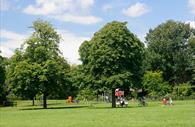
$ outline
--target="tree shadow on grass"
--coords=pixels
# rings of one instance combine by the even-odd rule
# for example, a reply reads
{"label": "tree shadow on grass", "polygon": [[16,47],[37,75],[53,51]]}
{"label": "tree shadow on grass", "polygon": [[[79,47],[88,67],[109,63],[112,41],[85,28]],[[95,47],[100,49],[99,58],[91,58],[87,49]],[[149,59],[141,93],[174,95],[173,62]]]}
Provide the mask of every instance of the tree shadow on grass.
{"label": "tree shadow on grass", "polygon": [[44,110],[57,109],[74,109],[85,108],[89,106],[84,105],[82,106],[67,106],[61,107],[63,106],[57,107],[48,107],[47,109],[34,107],[30,108],[20,109],[21,110]]}
{"label": "tree shadow on grass", "polygon": [[96,107],[95,105],[91,106],[88,106],[88,109],[125,109],[123,110],[127,109],[138,108],[144,108],[148,106],[143,107],[145,106],[135,106],[137,105],[133,106],[121,107],[121,106],[113,108],[111,106],[107,107],[109,106]]}
{"label": "tree shadow on grass", "polygon": [[[53,106],[63,104],[61,103],[53,103],[49,104],[46,105],[50,106]],[[23,107],[32,107],[34,105],[31,104],[27,104],[29,105],[23,105]],[[35,106],[42,106],[42,104],[37,104],[36,102]]]}
{"label": "tree shadow on grass", "polygon": [[[153,106],[139,106],[135,105],[131,106],[133,105],[126,107],[119,107],[113,108],[110,106],[100,106],[100,107],[95,104],[93,105],[72,105],[62,106],[48,107],[46,110],[49,109],[47,110],[54,109],[79,109],[83,108],[90,109],[125,109],[123,110],[127,109],[140,108],[155,107]],[[45,110],[45,109],[41,107],[32,107],[30,108],[24,108],[19,110]]]}

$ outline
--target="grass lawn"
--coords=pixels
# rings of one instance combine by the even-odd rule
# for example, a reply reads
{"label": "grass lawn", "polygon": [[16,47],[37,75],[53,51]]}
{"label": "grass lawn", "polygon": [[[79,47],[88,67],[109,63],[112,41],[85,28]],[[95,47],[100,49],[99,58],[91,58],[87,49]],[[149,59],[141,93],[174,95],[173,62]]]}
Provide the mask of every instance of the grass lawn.
{"label": "grass lawn", "polygon": [[195,127],[195,100],[185,101],[174,101],[175,105],[171,106],[162,106],[160,102],[148,102],[148,107],[138,107],[136,102],[129,102],[128,108],[118,108],[112,109],[110,104],[102,103],[98,104],[94,104],[91,106],[87,106],[90,104],[65,104],[65,101],[53,100],[49,101],[48,109],[43,109],[39,106],[30,106],[31,102],[29,101],[18,101],[17,107],[0,107],[0,127]]}

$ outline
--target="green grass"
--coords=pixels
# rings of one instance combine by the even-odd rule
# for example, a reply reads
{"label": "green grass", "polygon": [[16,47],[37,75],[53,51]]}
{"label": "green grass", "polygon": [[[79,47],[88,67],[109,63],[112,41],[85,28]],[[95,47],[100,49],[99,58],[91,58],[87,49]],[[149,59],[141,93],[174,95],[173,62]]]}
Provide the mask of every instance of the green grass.
{"label": "green grass", "polygon": [[160,102],[149,102],[147,107],[138,107],[136,102],[129,102],[129,108],[116,108],[114,109],[110,108],[111,104],[107,104],[103,103],[99,104],[93,104],[92,106],[88,106],[91,104],[78,104],[80,105],[72,104],[68,104],[70,105],[65,104],[65,101],[58,101],[60,100],[53,101],[49,101],[48,109],[41,109],[41,106],[30,106],[31,102],[29,101],[19,101],[17,107],[0,107],[0,127],[195,127],[195,100],[185,101],[176,101],[174,106],[162,106]]}

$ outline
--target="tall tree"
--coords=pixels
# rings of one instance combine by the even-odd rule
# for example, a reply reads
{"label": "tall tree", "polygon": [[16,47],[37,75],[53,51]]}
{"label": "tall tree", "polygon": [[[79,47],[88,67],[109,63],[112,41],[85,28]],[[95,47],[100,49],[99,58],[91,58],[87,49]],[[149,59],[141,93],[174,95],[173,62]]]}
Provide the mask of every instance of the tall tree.
{"label": "tall tree", "polygon": [[195,29],[191,28],[189,24],[187,24],[170,20],[165,23],[160,24],[160,25],[155,28],[150,30],[146,37],[146,41],[148,45],[146,56],[146,60],[148,65],[146,70],[159,70],[163,71],[163,76],[165,80],[170,82],[171,84],[175,84],[187,82],[191,80],[194,72],[193,71],[192,62],[194,58],[193,57],[193,50],[195,50],[190,47],[190,38],[194,38],[195,33]]}
{"label": "tall tree", "polygon": [[[26,47],[27,48],[21,50],[20,57],[21,55],[21,61],[17,62],[14,63],[13,68],[14,69],[10,69],[15,73],[10,73],[10,81],[16,89],[15,90],[21,94],[26,95],[23,93],[27,93],[29,96],[35,96],[37,92],[41,92],[43,95],[43,107],[47,109],[47,97],[54,91],[60,88],[61,85],[65,85],[66,83],[65,77],[69,70],[69,65],[65,59],[60,55],[60,53],[58,45],[60,41],[60,37],[52,26],[52,25],[45,21],[44,21],[39,20],[34,22],[32,27],[35,31],[33,32],[32,36],[27,39],[25,43]],[[12,58],[15,59],[15,57]],[[31,93],[32,95],[29,95]]]}
{"label": "tall tree", "polygon": [[96,89],[105,87],[106,88],[112,89],[112,107],[115,107],[115,89],[118,87],[123,88],[136,87],[140,85],[141,83],[142,72],[141,68],[143,56],[143,48],[144,46],[134,34],[129,31],[126,25],[128,23],[124,22],[113,21],[113,22],[106,24],[104,27],[94,34],[94,37],[89,41],[85,41],[80,47],[79,51],[86,75],[92,80],[91,88]]}
{"label": "tall tree", "polygon": [[[5,72],[5,68],[4,59],[0,54],[0,92],[1,90],[0,95],[0,104],[3,104],[3,100],[4,102],[6,100],[6,96],[5,81],[5,77],[6,79]],[[1,54],[1,50],[0,52]]]}
{"label": "tall tree", "polygon": [[189,58],[192,58],[188,61],[190,61],[189,69],[190,67],[192,71],[192,78],[191,83],[195,89],[195,34],[193,35],[189,38],[189,55],[190,53],[192,57]]}

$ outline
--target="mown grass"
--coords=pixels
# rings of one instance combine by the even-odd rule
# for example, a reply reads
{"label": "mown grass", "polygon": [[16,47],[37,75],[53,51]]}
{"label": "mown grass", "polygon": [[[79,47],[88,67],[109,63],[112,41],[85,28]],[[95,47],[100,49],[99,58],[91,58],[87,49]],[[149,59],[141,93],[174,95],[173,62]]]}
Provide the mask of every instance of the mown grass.
{"label": "mown grass", "polygon": [[44,109],[40,106],[31,106],[31,101],[18,101],[17,107],[0,107],[0,127],[195,127],[195,100],[181,101],[176,101],[174,106],[162,106],[160,102],[148,102],[148,107],[138,107],[136,102],[130,102],[128,108],[114,108],[116,109],[110,108],[112,104],[101,103],[95,104],[88,103],[90,104],[65,104],[65,101],[55,100],[49,102],[48,109]]}

